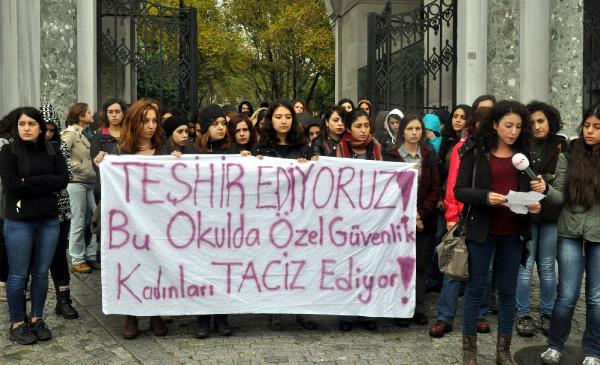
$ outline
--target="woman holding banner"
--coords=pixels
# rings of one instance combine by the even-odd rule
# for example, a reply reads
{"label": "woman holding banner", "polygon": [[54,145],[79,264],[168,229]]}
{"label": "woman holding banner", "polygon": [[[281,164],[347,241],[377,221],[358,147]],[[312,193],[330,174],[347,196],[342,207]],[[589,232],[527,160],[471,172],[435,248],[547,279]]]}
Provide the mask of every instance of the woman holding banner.
{"label": "woman holding banner", "polygon": [[[227,124],[224,110],[218,105],[214,104],[210,104],[199,111],[198,119],[200,120],[202,134],[198,138],[201,149],[201,153],[214,154],[229,154],[229,136],[227,128]],[[208,337],[210,332],[210,322],[214,317],[214,326],[216,331],[222,336],[232,336],[232,331],[228,321],[228,314],[216,314],[214,315],[201,315],[197,316],[197,321],[195,337],[199,339],[204,339]]]}
{"label": "woman holding banner", "polygon": [[[280,100],[272,103],[266,113],[264,120],[264,127],[259,130],[259,142],[253,150],[253,155],[260,157],[264,156],[290,159],[294,159],[301,163],[306,161],[311,158],[312,152],[307,143],[306,138],[301,125],[297,118],[297,114],[292,106],[288,101]],[[302,315],[296,315],[296,322],[306,329],[312,330],[317,328],[316,322],[308,319]],[[271,328],[278,330],[282,330],[281,315],[270,315],[269,320]]]}
{"label": "woman holding banner", "polygon": [[[257,145],[253,150],[252,154],[260,158],[263,156],[284,158],[289,159],[294,159],[300,162],[305,162],[311,158],[312,153],[307,143],[303,129],[297,118],[296,112],[290,103],[284,100],[280,100],[272,103],[265,114],[264,123],[264,127],[259,129],[259,141]],[[303,328],[312,330],[317,328],[316,322],[309,320],[303,315],[297,315],[296,320]],[[281,317],[279,314],[269,315],[269,323],[271,328],[275,330],[282,330]]]}
{"label": "woman holding banner", "polygon": [[[162,138],[163,133],[162,128],[158,122],[159,111],[154,103],[144,100],[140,100],[130,106],[125,115],[122,126],[118,145],[118,154],[126,154],[150,156],[160,155]],[[124,327],[122,331],[122,337],[126,339],[132,339],[138,336],[138,321],[137,317],[127,315]],[[166,336],[168,331],[167,326],[160,316],[152,316],[150,319],[150,328],[155,336]],[[99,165],[108,152],[101,150],[94,159],[94,164]],[[173,152],[173,155],[180,156],[180,152]]]}
{"label": "woman holding banner", "polygon": [[[342,114],[344,125],[346,130],[340,141],[335,156],[340,157],[369,160],[382,160],[381,144],[372,137],[371,130],[371,124],[369,120],[368,115],[363,109],[357,109]],[[339,327],[341,331],[351,331],[353,325],[351,317],[345,316],[338,317],[339,323]],[[360,317],[358,322],[368,330],[373,331],[377,329],[377,322],[371,319]]]}
{"label": "woman holding banner", "polygon": [[345,126],[342,117],[342,108],[338,106],[335,106],[328,109],[323,116],[323,121],[321,127],[321,136],[314,141],[313,141],[311,146],[313,154],[317,156],[326,156],[335,157],[337,148],[341,138],[345,131]]}
{"label": "woman holding banner", "polygon": [[346,130],[342,138],[336,151],[336,156],[341,157],[368,160],[382,160],[382,153],[381,146],[377,140],[372,137],[371,130],[371,126],[368,115],[363,109],[357,109],[343,114],[343,119]]}
{"label": "woman holding banner", "polygon": [[298,120],[293,108],[289,102],[281,100],[273,103],[266,112],[264,127],[259,130],[259,140],[258,145],[254,148],[253,155],[258,156],[278,157],[283,158],[305,160],[310,158],[312,154],[308,146],[303,129]]}
{"label": "woman holding banner", "polygon": [[224,110],[217,104],[209,104],[200,111],[198,117],[200,128],[199,133],[196,140],[196,144],[200,151],[200,153],[219,154],[229,154],[230,138],[228,131],[228,125],[226,119]]}
{"label": "woman holding banner", "polygon": [[[433,248],[437,226],[436,204],[441,191],[438,164],[438,158],[430,144],[428,144],[423,122],[418,115],[408,115],[401,119],[397,136],[397,145],[389,150],[384,156],[384,160],[413,163],[418,171],[417,216],[416,251],[416,309],[412,321],[417,324],[424,325],[429,323],[423,309],[425,293],[427,268],[430,253]],[[395,322],[400,326],[407,327],[410,323],[410,319],[398,318]]]}

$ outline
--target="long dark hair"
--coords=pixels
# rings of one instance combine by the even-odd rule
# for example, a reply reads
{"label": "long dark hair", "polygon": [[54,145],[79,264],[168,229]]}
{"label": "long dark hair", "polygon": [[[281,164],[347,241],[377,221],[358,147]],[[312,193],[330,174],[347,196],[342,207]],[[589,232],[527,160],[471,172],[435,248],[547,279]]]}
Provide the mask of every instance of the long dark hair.
{"label": "long dark hair", "polygon": [[481,124],[478,134],[485,146],[487,151],[492,151],[498,147],[498,135],[493,123],[498,123],[505,116],[513,113],[519,115],[522,121],[522,127],[519,136],[511,147],[516,152],[520,152],[528,154],[531,145],[532,135],[532,130],[529,112],[525,106],[517,101],[507,100],[502,100],[496,104],[491,110],[487,118]]}
{"label": "long dark hair", "polygon": [[572,149],[569,155],[568,164],[567,183],[568,201],[576,205],[581,206],[589,210],[595,205],[600,204],[600,176],[597,171],[600,171],[600,145],[593,148],[586,143],[583,137],[583,125],[587,119],[594,116],[600,120],[600,102],[591,107],[585,112],[583,120],[580,126],[579,138],[572,142]]}
{"label": "long dark hair", "polygon": [[[337,113],[343,121],[343,114],[344,112],[342,107],[337,105],[327,109],[324,113],[322,118],[321,129],[321,134],[322,140],[326,140],[327,139],[329,135],[329,131],[326,122],[331,118],[334,113]],[[340,135],[343,135],[343,131],[342,134]]]}
{"label": "long dark hair", "polygon": [[466,121],[465,126],[465,130],[469,123],[469,119],[471,118],[472,110],[471,106],[464,104],[459,104],[453,108],[450,114],[450,122],[447,124],[442,132],[442,136],[456,136],[460,139],[460,135],[457,135],[453,128],[452,123],[453,118],[455,112],[460,109],[464,112]]}
{"label": "long dark hair", "polygon": [[278,107],[283,107],[289,110],[292,116],[292,125],[290,130],[286,135],[286,143],[289,145],[301,145],[306,144],[306,139],[302,127],[299,123],[295,112],[291,104],[285,100],[279,100],[272,103],[266,113],[264,128],[259,129],[259,145],[264,146],[275,146],[279,144],[279,139],[272,123],[273,114]]}

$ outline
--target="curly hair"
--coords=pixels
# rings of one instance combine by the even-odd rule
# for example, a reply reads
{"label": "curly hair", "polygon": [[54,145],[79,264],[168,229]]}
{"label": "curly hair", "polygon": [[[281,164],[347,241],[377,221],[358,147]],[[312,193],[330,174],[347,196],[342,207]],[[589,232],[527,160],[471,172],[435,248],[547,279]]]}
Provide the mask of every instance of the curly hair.
{"label": "curly hair", "polygon": [[546,103],[535,100],[526,105],[530,113],[533,114],[538,111],[543,113],[548,121],[549,127],[549,135],[554,135],[563,128],[563,124],[561,118],[560,112],[554,107]]}
{"label": "curly hair", "polygon": [[[124,116],[125,114],[127,109],[127,105],[123,100],[116,98],[111,98],[104,102],[103,106],[102,107],[101,122],[100,126],[103,127],[109,127],[109,125],[107,111],[110,106],[114,104],[119,104],[119,105]],[[124,121],[121,121],[121,125],[122,123]]]}
{"label": "curly hair", "polygon": [[348,98],[343,98],[339,100],[337,104],[339,106],[343,106],[341,105],[347,102],[351,105],[353,110],[355,109],[355,106],[352,100]]}
{"label": "curly hair", "polygon": [[292,124],[291,128],[286,135],[286,143],[289,145],[301,145],[306,144],[306,140],[303,129],[298,120],[295,112],[291,104],[285,100],[278,100],[271,104],[265,115],[265,121],[264,128],[259,129],[259,146],[275,146],[279,144],[279,139],[273,125],[272,119],[275,112],[279,107],[283,107],[289,110],[292,116]]}
{"label": "curly hair", "polygon": [[157,120],[157,126],[154,134],[151,139],[151,144],[154,149],[160,148],[164,132],[162,127],[158,120],[160,116],[159,111],[155,102],[147,100],[139,100],[131,105],[127,110],[123,122],[119,144],[119,149],[124,152],[134,154],[140,151],[138,144],[138,138],[142,133],[144,126],[144,121],[149,111],[152,110],[155,112]]}
{"label": "curly hair", "polygon": [[512,114],[516,114],[521,118],[522,124],[520,134],[512,146],[513,150],[520,152],[529,152],[533,133],[532,130],[529,111],[524,105],[516,101],[510,100],[502,100],[496,104],[491,110],[487,118],[482,123],[478,133],[488,151],[492,151],[498,147],[498,134],[495,128],[501,119],[507,115]]}

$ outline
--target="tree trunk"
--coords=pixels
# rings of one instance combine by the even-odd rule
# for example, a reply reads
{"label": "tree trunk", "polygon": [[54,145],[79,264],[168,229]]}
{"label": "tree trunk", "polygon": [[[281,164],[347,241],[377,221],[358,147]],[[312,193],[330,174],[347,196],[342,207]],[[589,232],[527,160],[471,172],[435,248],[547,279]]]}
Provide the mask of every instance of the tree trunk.
{"label": "tree trunk", "polygon": [[320,73],[317,72],[314,78],[308,93],[307,97],[305,101],[305,105],[309,105],[310,102],[313,97],[314,92],[317,85],[318,80],[320,76]]}

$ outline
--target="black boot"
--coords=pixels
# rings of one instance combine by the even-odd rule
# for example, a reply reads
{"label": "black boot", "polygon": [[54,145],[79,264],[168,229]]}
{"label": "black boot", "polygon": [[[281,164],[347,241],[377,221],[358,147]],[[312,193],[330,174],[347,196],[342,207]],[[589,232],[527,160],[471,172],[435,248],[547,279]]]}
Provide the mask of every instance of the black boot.
{"label": "black boot", "polygon": [[226,314],[218,314],[213,316],[214,318],[214,322],[215,330],[222,336],[230,336],[232,335],[232,331],[230,326],[228,322],[228,315]]}
{"label": "black boot", "polygon": [[204,339],[208,337],[210,332],[210,329],[211,315],[201,315],[197,316],[197,323],[195,337],[199,339]]}
{"label": "black boot", "polygon": [[79,318],[78,312],[73,308],[69,289],[61,291],[57,290],[56,295],[56,314],[61,315],[66,319],[75,319]]}

